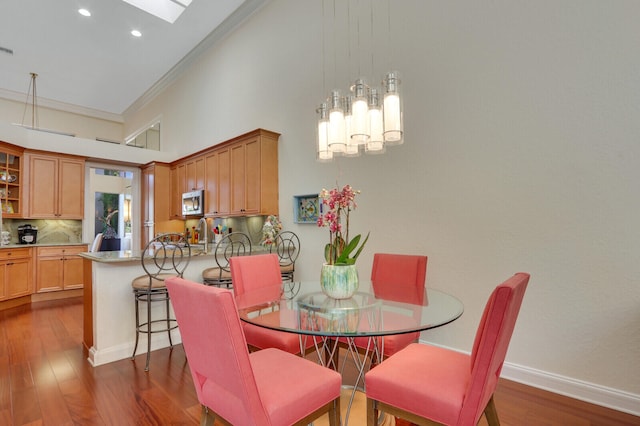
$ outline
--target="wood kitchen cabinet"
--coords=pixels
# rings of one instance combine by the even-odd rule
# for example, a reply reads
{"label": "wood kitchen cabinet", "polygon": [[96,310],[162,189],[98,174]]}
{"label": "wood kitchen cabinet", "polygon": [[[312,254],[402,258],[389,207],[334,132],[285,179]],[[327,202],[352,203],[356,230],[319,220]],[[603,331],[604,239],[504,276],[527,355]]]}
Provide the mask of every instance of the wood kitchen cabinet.
{"label": "wood kitchen cabinet", "polygon": [[230,180],[231,182],[230,167],[230,150],[227,148],[214,151],[205,156],[205,215],[216,215],[223,216],[230,214],[231,201]]}
{"label": "wood kitchen cabinet", "polygon": [[231,147],[231,215],[259,214],[266,215],[271,214],[278,215],[278,152],[277,148],[278,134],[261,129],[247,135]]}
{"label": "wood kitchen cabinet", "polygon": [[182,219],[182,186],[180,182],[184,182],[184,178],[180,181],[180,175],[181,171],[184,172],[185,168],[183,167],[179,169],[176,165],[172,165],[170,172],[171,192],[171,207],[170,214],[172,219]]}
{"label": "wood kitchen cabinet", "polygon": [[258,129],[224,142],[211,148],[197,153],[172,163],[171,174],[172,201],[171,214],[173,218],[183,219],[181,211],[182,203],[181,194],[194,190],[204,189],[205,217],[217,217],[278,214],[278,133]]}
{"label": "wood kitchen cabinet", "polygon": [[32,252],[32,248],[12,248],[10,249],[4,249],[0,250],[0,301],[28,295],[33,292],[33,281]]}
{"label": "wood kitchen cabinet", "polygon": [[195,158],[188,160],[185,165],[185,177],[186,175],[185,184],[185,188],[183,192],[188,192],[197,190],[201,190],[205,189],[205,159],[204,154]]}
{"label": "wood kitchen cabinet", "polygon": [[172,173],[170,165],[166,163],[154,162],[143,166],[141,170],[142,181],[141,190],[142,209],[141,234],[141,247],[144,248],[149,241],[158,233],[175,232],[182,232],[182,222],[172,220]]}
{"label": "wood kitchen cabinet", "polygon": [[205,174],[206,163],[205,159],[205,155],[200,155],[195,157],[189,157],[188,159],[182,160],[174,164],[171,170],[171,191],[172,195],[171,216],[177,219],[183,219],[182,214],[182,193],[206,189]]}
{"label": "wood kitchen cabinet", "polygon": [[6,143],[0,142],[0,206],[4,218],[22,217],[23,212],[22,207],[22,203],[23,165],[23,154],[24,150],[19,147]]}
{"label": "wood kitchen cabinet", "polygon": [[36,272],[36,293],[77,289],[83,288],[84,281],[83,272],[83,258],[77,254],[87,251],[87,245],[60,246],[37,247],[36,262],[37,267]]}
{"label": "wood kitchen cabinet", "polygon": [[83,158],[68,156],[27,153],[29,171],[28,172],[28,202],[26,218],[53,219],[75,219],[80,220],[84,219],[84,170],[85,162]]}

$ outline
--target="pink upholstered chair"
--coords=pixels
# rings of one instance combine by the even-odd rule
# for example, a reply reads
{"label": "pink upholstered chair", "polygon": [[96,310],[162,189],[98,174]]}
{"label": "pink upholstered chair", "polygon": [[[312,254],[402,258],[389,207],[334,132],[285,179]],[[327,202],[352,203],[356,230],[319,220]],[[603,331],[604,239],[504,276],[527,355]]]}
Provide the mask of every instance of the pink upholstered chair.
{"label": "pink upholstered chair", "polygon": [[[427,256],[417,255],[374,253],[371,278],[374,294],[378,297],[393,301],[422,305],[426,299],[425,288],[427,261]],[[382,358],[391,356],[411,343],[419,341],[420,332],[392,335],[377,338],[377,349],[383,348]],[[353,339],[355,345],[361,353],[373,355],[374,347],[368,337],[358,337]],[[402,322],[401,314],[390,312],[385,312],[385,323],[391,322],[397,318]],[[338,366],[338,354],[336,351],[331,362],[334,366]],[[343,337],[339,344],[344,348],[349,346]],[[416,305],[416,311],[421,313],[421,307]],[[377,362],[376,356],[372,356],[372,362]]]}
{"label": "pink upholstered chair", "polygon": [[[278,300],[282,291],[282,278],[279,260],[277,254],[262,254],[264,255],[242,256],[229,258],[233,285],[233,290],[236,296],[241,295],[248,291],[260,289],[264,290],[261,294],[265,295],[270,294],[270,300]],[[257,350],[271,347],[276,348],[295,354],[300,354],[301,342],[299,334],[273,330],[242,322],[243,328],[250,350]],[[313,338],[304,336],[302,340],[305,351],[313,347]]]}
{"label": "pink upholstered chair", "polygon": [[266,349],[252,353],[248,352],[233,294],[229,290],[207,286],[178,278],[169,278],[166,282],[180,329],[182,340],[199,402],[202,406],[201,424],[211,426],[216,419],[227,425],[306,425],[327,412],[331,426],[338,426],[340,422],[340,398],[341,375],[305,359],[277,349]]}
{"label": "pink upholstered chair", "polygon": [[[419,255],[391,254],[375,253],[373,262],[371,278],[374,294],[378,297],[394,301],[422,305],[425,300],[425,286],[427,263],[427,256]],[[412,333],[384,336],[384,357],[391,356],[411,343],[419,341],[420,332]],[[366,338],[359,338],[354,340],[358,347],[365,348],[368,343]]]}
{"label": "pink upholstered chair", "polygon": [[439,424],[464,426],[477,424],[483,412],[487,418],[489,425],[498,425],[499,421],[493,400],[493,393],[496,387],[530,275],[525,273],[518,273],[495,288],[487,303],[477,331],[471,355],[429,345],[411,344],[366,373],[365,380],[367,399],[367,425],[373,426],[380,410],[419,425],[430,425]]}

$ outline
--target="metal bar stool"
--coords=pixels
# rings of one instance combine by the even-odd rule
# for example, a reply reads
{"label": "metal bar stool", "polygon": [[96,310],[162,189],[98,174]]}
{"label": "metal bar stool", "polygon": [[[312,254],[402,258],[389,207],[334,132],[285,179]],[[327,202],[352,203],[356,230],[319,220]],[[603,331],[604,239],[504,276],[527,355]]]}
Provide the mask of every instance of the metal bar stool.
{"label": "metal bar stool", "polygon": [[229,259],[234,256],[240,256],[251,255],[252,249],[251,240],[247,234],[240,232],[235,232],[225,235],[217,244],[215,250],[215,259],[217,266],[205,269],[202,273],[203,283],[206,285],[211,285],[219,287],[225,287],[229,289],[233,288]]}
{"label": "metal bar stool", "polygon": [[300,242],[298,237],[293,231],[285,231],[278,234],[270,248],[270,252],[277,254],[279,261],[283,282],[293,282],[296,261],[300,251]]}
{"label": "metal bar stool", "polygon": [[[149,366],[151,347],[151,333],[167,332],[170,346],[172,348],[171,330],[178,328],[176,320],[170,314],[169,294],[165,284],[166,279],[172,277],[182,277],[185,270],[189,263],[191,254],[191,248],[182,234],[170,233],[157,236],[149,242],[142,253],[141,264],[146,274],[135,278],[132,282],[135,304],[136,326],[136,338],[131,360],[135,359],[140,333],[147,334],[147,351],[145,371],[149,371]],[[152,319],[152,306],[153,302],[165,302],[166,315],[162,318]],[[141,324],[140,315],[140,301],[146,306],[146,321]]]}

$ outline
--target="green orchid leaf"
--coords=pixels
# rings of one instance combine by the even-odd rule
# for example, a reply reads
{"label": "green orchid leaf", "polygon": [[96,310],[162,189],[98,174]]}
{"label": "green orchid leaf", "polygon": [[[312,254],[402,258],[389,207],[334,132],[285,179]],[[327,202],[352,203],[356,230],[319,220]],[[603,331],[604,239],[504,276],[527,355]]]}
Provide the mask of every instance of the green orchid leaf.
{"label": "green orchid leaf", "polygon": [[364,241],[353,257],[353,263],[355,263],[355,262],[359,256],[368,240],[370,233],[368,233]]}
{"label": "green orchid leaf", "polygon": [[359,243],[361,236],[362,235],[357,235],[344,247],[342,251],[340,256],[336,259],[336,263],[346,263],[352,251],[356,248]]}

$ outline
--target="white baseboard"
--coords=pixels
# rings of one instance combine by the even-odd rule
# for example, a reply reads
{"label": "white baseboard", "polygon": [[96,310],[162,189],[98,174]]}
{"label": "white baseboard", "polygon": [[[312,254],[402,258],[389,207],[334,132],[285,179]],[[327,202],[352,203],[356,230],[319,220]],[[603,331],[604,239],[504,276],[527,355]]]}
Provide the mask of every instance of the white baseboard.
{"label": "white baseboard", "polygon": [[[87,360],[94,367],[124,359],[131,358],[134,343],[126,343],[105,348],[98,349],[94,346],[90,348]],[[165,333],[152,335],[151,344],[151,351],[164,348],[169,347],[169,340]],[[147,349],[147,343],[146,336],[140,336],[140,341],[136,352],[136,356],[145,353]],[[176,331],[172,331],[172,342],[174,346],[181,343],[181,336]]]}
{"label": "white baseboard", "polygon": [[543,371],[505,362],[502,370],[501,377],[520,383],[587,402],[630,414],[640,416],[640,395],[614,389]]}
{"label": "white baseboard", "polygon": [[[619,390],[535,369],[505,362],[500,377],[516,382],[597,405],[634,415],[640,417],[640,395]],[[422,343],[438,346],[457,351],[456,349],[421,340]],[[468,354],[468,352],[458,351]]]}

